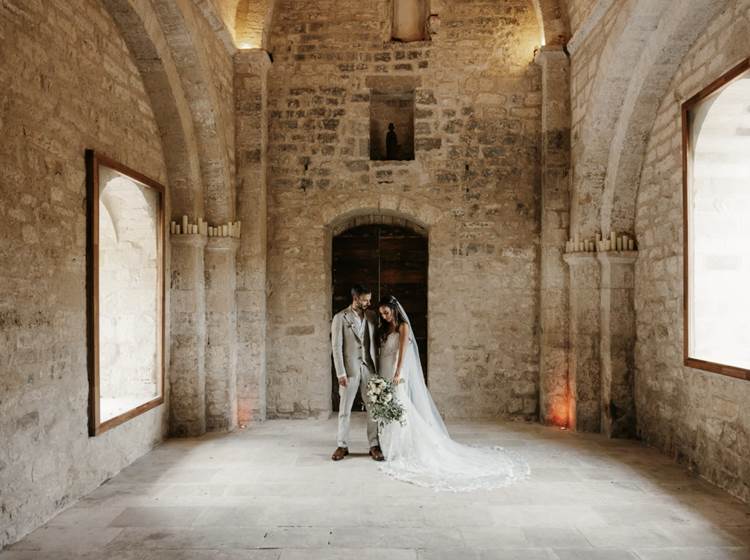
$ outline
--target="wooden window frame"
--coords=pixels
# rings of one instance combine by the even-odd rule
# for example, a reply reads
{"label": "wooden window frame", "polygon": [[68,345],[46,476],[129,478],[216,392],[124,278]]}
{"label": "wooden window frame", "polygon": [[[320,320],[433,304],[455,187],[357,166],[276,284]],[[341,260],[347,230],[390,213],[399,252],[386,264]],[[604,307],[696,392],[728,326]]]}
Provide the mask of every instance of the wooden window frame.
{"label": "wooden window frame", "polygon": [[683,324],[684,328],[683,337],[683,357],[685,366],[745,380],[750,380],[750,370],[738,367],[690,357],[689,343],[690,339],[690,322],[689,307],[690,297],[689,286],[690,282],[689,273],[689,206],[688,195],[691,178],[689,164],[692,154],[692,147],[690,141],[690,129],[689,112],[704,100],[720,92],[735,80],[750,70],[750,58],[747,58],[683,103],[681,107],[682,131],[683,202]]}
{"label": "wooden window frame", "polygon": [[[87,195],[87,338],[89,389],[89,433],[91,437],[97,436],[138,416],[164,403],[165,381],[164,344],[165,338],[165,283],[164,279],[165,265],[165,189],[163,185],[107,156],[100,154],[88,148],[85,152]],[[100,386],[99,301],[99,173],[100,165],[109,168],[155,190],[158,195],[157,230],[157,262],[158,266],[157,281],[157,378],[158,396],[124,413],[102,422],[100,415]]]}

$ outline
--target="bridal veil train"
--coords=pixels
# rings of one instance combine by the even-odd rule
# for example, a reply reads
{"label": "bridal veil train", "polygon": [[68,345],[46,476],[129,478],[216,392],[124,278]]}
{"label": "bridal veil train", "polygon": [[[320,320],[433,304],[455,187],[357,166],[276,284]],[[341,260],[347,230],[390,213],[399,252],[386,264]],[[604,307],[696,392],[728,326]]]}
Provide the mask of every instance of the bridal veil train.
{"label": "bridal veil train", "polygon": [[[380,442],[387,461],[380,468],[391,477],[421,486],[447,491],[467,491],[503,487],[526,478],[530,472],[527,462],[500,447],[481,447],[461,444],[451,438],[426,386],[417,346],[409,320],[402,306],[398,303],[398,310],[409,327],[408,345],[404,353],[401,371],[402,382],[396,388],[395,395],[404,407],[406,420],[403,426],[396,421],[382,427]],[[393,377],[399,348],[399,333],[395,332],[387,336],[381,347],[379,372],[389,379]]]}

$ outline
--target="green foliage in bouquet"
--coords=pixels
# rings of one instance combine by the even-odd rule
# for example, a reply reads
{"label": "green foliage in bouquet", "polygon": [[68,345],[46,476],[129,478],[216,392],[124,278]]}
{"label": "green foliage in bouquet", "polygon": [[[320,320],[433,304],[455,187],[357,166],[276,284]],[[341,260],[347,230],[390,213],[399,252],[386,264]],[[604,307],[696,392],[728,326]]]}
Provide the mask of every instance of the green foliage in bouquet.
{"label": "green foliage in bouquet", "polygon": [[371,412],[374,418],[381,426],[395,421],[403,425],[405,424],[405,412],[403,407],[395,396],[395,385],[391,382],[377,375],[372,375],[368,383],[367,392],[368,408]]}

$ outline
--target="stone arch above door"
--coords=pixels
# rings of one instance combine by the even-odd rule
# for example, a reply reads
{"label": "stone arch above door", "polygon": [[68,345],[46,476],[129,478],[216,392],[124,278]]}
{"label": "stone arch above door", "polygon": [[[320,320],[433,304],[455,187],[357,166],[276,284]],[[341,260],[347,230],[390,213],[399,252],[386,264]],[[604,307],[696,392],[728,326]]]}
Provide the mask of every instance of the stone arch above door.
{"label": "stone arch above door", "polygon": [[344,205],[324,209],[322,214],[323,222],[328,228],[333,236],[353,226],[371,224],[385,224],[400,225],[425,234],[439,221],[443,218],[443,211],[433,206],[422,202],[418,203],[405,198],[389,197],[384,197],[371,205],[360,205],[358,199],[353,199]]}

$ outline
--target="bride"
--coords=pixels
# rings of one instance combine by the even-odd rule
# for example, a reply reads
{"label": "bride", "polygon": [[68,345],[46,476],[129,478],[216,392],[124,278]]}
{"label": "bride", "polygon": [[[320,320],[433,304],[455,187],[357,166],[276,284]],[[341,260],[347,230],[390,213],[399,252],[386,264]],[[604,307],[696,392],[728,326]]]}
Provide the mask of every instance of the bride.
{"label": "bride", "polygon": [[465,491],[503,487],[525,478],[529,475],[529,467],[524,461],[497,447],[479,447],[464,445],[452,440],[425,384],[417,346],[409,320],[403,308],[394,296],[386,296],[378,302],[379,323],[378,338],[380,347],[378,372],[385,378],[393,382],[396,387],[395,396],[405,409],[405,423],[392,422],[381,427],[380,442],[386,460],[381,469],[394,478],[438,490]]}

